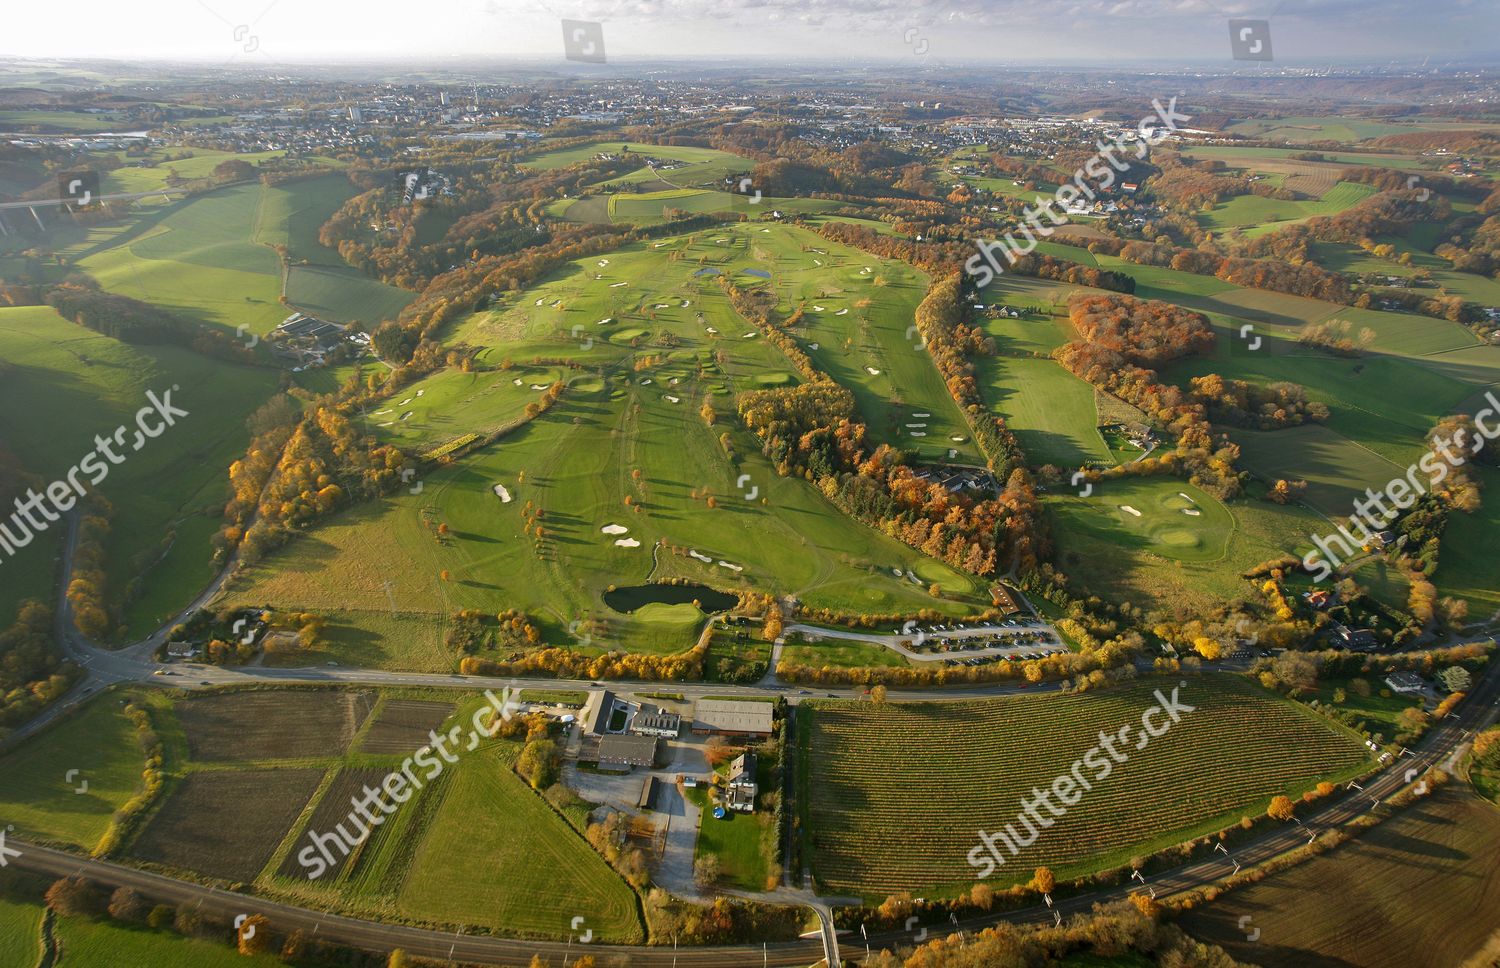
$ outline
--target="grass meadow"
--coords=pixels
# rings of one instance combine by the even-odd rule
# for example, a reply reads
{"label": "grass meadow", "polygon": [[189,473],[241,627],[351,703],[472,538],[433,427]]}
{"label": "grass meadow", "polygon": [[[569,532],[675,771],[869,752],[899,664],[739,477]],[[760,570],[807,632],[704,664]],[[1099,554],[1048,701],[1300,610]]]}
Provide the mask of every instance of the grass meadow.
{"label": "grass meadow", "polygon": [[[0,385],[0,435],[28,469],[48,481],[58,479],[95,447],[94,437],[133,422],[135,412],[148,403],[147,390],[161,393],[175,386],[172,403],[190,414],[116,467],[98,489],[115,506],[107,552],[108,594],[118,602],[132,579],[141,578],[140,596],[125,611],[130,631],[144,631],[174,611],[213,576],[207,539],[217,529],[226,492],[227,468],[249,441],[244,419],[275,391],[274,371],[219,362],[178,347],[125,344],[66,321],[48,307],[0,308],[0,358],[6,363]],[[26,579],[26,591],[50,601],[52,595],[38,582]],[[47,420],[35,420],[39,400],[47,400]],[[50,567],[40,570],[50,584]]]}

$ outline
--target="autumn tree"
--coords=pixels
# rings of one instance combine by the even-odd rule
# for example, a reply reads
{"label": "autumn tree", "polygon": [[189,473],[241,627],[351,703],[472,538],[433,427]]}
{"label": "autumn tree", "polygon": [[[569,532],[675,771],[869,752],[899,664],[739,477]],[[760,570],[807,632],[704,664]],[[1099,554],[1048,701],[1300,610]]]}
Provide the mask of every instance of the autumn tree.
{"label": "autumn tree", "polygon": [[247,918],[239,927],[237,939],[237,947],[240,954],[249,957],[269,951],[270,941],[270,921],[262,915],[256,914]]}
{"label": "autumn tree", "polygon": [[1050,894],[1055,889],[1056,881],[1054,873],[1046,866],[1036,868],[1031,883],[1034,889],[1043,894]]}
{"label": "autumn tree", "polygon": [[1295,808],[1292,800],[1284,795],[1277,795],[1271,800],[1266,814],[1273,819],[1285,822],[1293,819]]}

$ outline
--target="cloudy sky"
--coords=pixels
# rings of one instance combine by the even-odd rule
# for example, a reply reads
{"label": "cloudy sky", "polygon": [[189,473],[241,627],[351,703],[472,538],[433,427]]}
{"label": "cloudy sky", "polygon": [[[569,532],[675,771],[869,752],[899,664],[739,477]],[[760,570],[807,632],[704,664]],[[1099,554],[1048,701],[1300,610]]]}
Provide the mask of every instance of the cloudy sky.
{"label": "cloudy sky", "polygon": [[311,60],[417,58],[439,65],[446,59],[483,57],[563,60],[563,19],[601,23],[607,59],[619,62],[728,56],[928,62],[984,59],[1020,63],[1223,61],[1231,63],[1229,18],[1268,19],[1273,56],[1280,63],[1411,60],[1495,58],[1500,49],[1500,0],[1110,0],[72,0],[52,5],[33,0],[7,0],[0,30],[0,55],[183,59],[267,65]]}

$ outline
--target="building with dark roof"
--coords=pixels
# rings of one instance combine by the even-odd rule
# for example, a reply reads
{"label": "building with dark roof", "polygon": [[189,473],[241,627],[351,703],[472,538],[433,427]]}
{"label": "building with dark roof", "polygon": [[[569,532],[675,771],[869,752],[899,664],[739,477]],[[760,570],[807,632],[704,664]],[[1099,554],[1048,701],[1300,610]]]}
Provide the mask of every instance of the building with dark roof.
{"label": "building with dark roof", "polygon": [[601,766],[651,767],[655,763],[660,740],[656,737],[610,734],[602,737],[599,743],[599,762]]}

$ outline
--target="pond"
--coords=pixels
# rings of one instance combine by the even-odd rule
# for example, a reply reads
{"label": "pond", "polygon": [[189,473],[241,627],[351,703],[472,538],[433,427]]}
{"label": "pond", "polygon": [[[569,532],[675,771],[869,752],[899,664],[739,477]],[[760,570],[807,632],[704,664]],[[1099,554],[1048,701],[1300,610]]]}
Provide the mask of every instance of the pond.
{"label": "pond", "polygon": [[636,586],[619,587],[605,593],[603,599],[606,605],[617,612],[632,613],[647,604],[690,604],[697,601],[701,610],[709,613],[726,611],[736,606],[740,599],[735,595],[718,591],[701,584],[649,584]]}

